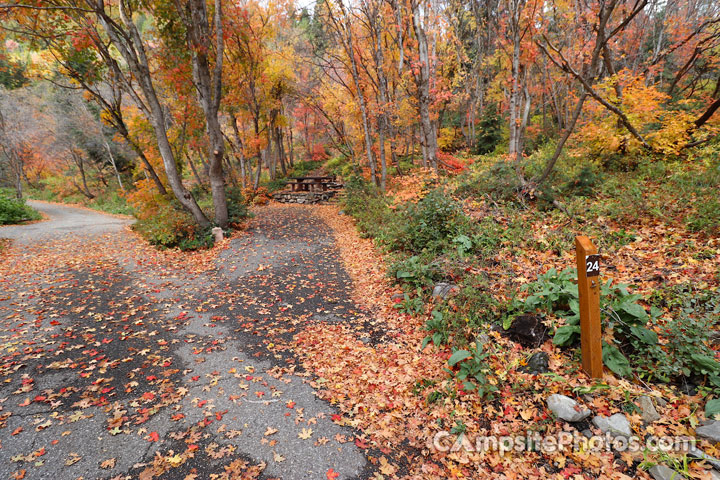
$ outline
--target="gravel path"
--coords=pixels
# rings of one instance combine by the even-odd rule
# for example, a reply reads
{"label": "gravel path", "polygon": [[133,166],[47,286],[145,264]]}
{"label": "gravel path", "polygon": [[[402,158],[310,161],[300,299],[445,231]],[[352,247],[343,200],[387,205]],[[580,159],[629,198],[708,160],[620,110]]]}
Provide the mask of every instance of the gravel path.
{"label": "gravel path", "polygon": [[0,238],[9,238],[19,243],[31,243],[42,240],[55,239],[61,236],[71,235],[96,235],[120,230],[126,225],[130,224],[131,220],[116,217],[84,209],[33,200],[28,200],[27,204],[49,217],[48,220],[25,225],[0,226]]}

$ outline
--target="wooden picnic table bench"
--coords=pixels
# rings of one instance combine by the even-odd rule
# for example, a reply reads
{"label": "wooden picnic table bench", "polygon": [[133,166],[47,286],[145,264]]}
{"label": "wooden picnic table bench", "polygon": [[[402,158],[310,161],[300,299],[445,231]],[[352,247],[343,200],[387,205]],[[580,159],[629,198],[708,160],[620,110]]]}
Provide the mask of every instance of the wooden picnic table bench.
{"label": "wooden picnic table bench", "polygon": [[327,191],[330,186],[335,182],[336,176],[309,176],[307,177],[292,177],[287,183],[290,185],[293,192],[298,191],[317,191],[315,190]]}

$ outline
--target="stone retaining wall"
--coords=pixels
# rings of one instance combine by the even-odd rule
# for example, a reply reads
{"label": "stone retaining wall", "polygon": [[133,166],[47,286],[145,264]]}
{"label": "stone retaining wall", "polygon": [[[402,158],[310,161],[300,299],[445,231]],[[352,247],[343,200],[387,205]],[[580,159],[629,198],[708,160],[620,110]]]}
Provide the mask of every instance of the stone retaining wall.
{"label": "stone retaining wall", "polygon": [[329,201],[338,192],[336,189],[323,192],[293,192],[283,191],[272,194],[273,199],[279,202],[284,203],[315,204]]}

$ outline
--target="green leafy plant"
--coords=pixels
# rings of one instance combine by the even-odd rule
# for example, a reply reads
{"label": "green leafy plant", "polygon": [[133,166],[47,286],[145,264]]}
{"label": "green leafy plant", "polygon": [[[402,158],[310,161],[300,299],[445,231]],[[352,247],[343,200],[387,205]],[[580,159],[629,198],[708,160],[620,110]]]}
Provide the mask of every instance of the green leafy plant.
{"label": "green leafy plant", "polygon": [[447,342],[448,338],[448,326],[446,321],[445,321],[443,313],[437,310],[433,310],[431,313],[431,317],[426,321],[425,329],[432,333],[425,337],[422,342],[421,349],[423,349],[432,341],[435,346],[439,346]]}
{"label": "green leafy plant", "polygon": [[429,259],[427,255],[415,255],[405,258],[400,257],[400,259],[389,266],[389,274],[394,277],[397,281],[414,289],[426,287],[433,284],[434,281],[439,280],[442,276],[442,272],[436,263]]}
{"label": "green leafy plant", "polygon": [[482,344],[476,340],[474,349],[468,350],[455,350],[447,362],[450,367],[457,367],[456,371],[452,370],[448,370],[454,377],[463,383],[463,390],[471,392],[476,390],[481,398],[491,397],[498,389],[490,380],[492,370],[487,361],[489,353],[483,350]]}
{"label": "green leafy plant", "polygon": [[233,187],[227,190],[228,219],[230,224],[238,224],[252,216],[248,209],[248,201],[244,196],[241,189]]}
{"label": "green leafy plant", "polygon": [[401,250],[415,253],[425,251],[440,253],[447,250],[455,239],[459,239],[466,253],[471,252],[472,246],[469,234],[472,234],[472,223],[462,210],[458,202],[440,190],[433,190],[417,203],[409,203],[404,206],[399,213],[399,227],[392,236],[387,238],[387,243],[391,250]]}
{"label": "green leafy plant", "polygon": [[[720,365],[713,352],[708,346],[711,332],[715,327],[720,309],[720,301],[716,296],[703,293],[686,295],[679,301],[677,293],[656,294],[655,303],[674,306],[677,311],[675,317],[660,320],[662,312],[657,306],[652,305],[649,312],[640,302],[646,302],[641,295],[631,293],[628,285],[616,284],[609,280],[601,285],[601,316],[605,329],[612,333],[610,342],[603,342],[603,362],[611,371],[621,376],[629,376],[636,372],[641,378],[660,380],[667,383],[679,374],[686,376],[706,377],[712,386],[720,387]],[[553,269],[540,275],[536,281],[526,285],[520,290],[528,295],[523,298],[514,298],[510,304],[508,318],[524,313],[538,313],[562,319],[563,324],[554,331],[553,342],[559,346],[569,346],[577,344],[580,334],[579,295],[575,281],[576,273],[574,269],[567,269],[560,272]],[[664,342],[660,339],[658,332],[662,332]]]}
{"label": "green leafy plant", "polygon": [[705,416],[709,419],[714,417],[720,414],[720,398],[716,399],[709,400],[706,404],[705,411]]}
{"label": "green leafy plant", "polygon": [[422,290],[418,288],[416,295],[412,297],[405,292],[403,300],[393,305],[393,309],[394,308],[404,313],[411,315],[416,315],[420,313],[424,310],[424,303],[422,297]]}

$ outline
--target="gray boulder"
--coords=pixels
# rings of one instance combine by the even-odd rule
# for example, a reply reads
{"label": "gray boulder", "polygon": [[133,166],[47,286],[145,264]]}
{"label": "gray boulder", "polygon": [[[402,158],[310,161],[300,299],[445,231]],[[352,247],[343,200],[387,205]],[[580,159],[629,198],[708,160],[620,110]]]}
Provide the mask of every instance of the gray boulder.
{"label": "gray boulder", "polygon": [[703,451],[697,447],[692,444],[688,450],[688,455],[693,458],[700,459],[705,461],[716,469],[720,470],[720,460],[707,454]]}
{"label": "gray boulder", "polygon": [[432,297],[444,299],[449,296],[456,294],[460,290],[456,285],[448,283],[437,283],[434,288],[432,293]]}
{"label": "gray boulder", "polygon": [[549,371],[549,357],[547,353],[543,352],[536,352],[527,360],[527,365],[522,368],[522,371],[533,374],[545,373]]}
{"label": "gray boulder", "polygon": [[632,434],[631,426],[627,418],[624,414],[618,413],[608,417],[600,415],[593,418],[593,423],[604,433],[609,433],[614,436],[619,436],[630,437]]}
{"label": "gray boulder", "polygon": [[592,412],[586,408],[581,408],[575,400],[564,395],[554,394],[548,397],[546,401],[549,409],[559,418],[568,422],[578,422],[590,416]]}
{"label": "gray boulder", "polygon": [[648,396],[640,396],[637,403],[641,411],[641,415],[644,422],[648,423],[652,423],[660,419],[661,417],[658,413],[653,403],[652,399]]}
{"label": "gray boulder", "polygon": [[649,469],[649,472],[655,480],[679,480],[685,477],[677,472],[662,464],[659,464]]}
{"label": "gray boulder", "polygon": [[700,427],[696,428],[696,434],[700,437],[704,438],[714,443],[720,443],[720,421],[713,421],[707,425]]}

